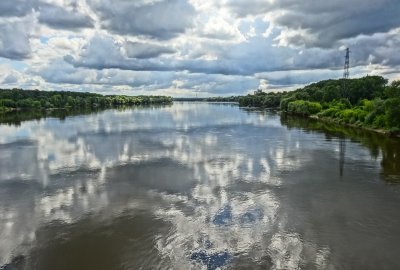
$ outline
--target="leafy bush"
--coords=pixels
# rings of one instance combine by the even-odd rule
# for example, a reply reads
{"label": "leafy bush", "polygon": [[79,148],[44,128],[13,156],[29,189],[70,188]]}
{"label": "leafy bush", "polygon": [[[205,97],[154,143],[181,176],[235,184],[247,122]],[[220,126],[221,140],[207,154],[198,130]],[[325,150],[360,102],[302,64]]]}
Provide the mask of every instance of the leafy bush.
{"label": "leafy bush", "polygon": [[288,106],[290,102],[296,101],[295,97],[288,97],[290,98],[285,98],[281,100],[280,105],[280,109],[283,111],[288,111]]}
{"label": "leafy bush", "polygon": [[385,115],[377,115],[374,120],[372,124],[372,127],[375,128],[384,128],[386,125],[386,119]]}
{"label": "leafy bush", "polygon": [[290,113],[295,114],[306,116],[314,114],[316,114],[322,110],[322,105],[316,102],[312,102],[301,100],[296,100],[296,101],[289,102],[287,111]]}
{"label": "leafy bush", "polygon": [[373,100],[369,100],[365,99],[360,102],[360,106],[362,107],[364,111],[371,112],[374,110],[375,105]]}
{"label": "leafy bush", "polygon": [[340,113],[340,110],[334,107],[330,107],[332,108],[329,108],[325,110],[324,110],[319,113],[318,114],[319,117],[330,117],[334,118],[339,111]]}

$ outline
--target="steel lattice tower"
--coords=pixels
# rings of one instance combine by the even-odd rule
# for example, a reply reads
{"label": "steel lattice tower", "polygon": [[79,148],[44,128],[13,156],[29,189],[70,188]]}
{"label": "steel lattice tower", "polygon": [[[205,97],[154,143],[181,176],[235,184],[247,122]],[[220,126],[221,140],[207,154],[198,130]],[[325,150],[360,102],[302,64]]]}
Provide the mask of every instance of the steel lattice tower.
{"label": "steel lattice tower", "polygon": [[349,77],[349,72],[350,52],[349,48],[346,48],[345,62],[344,71],[344,79],[348,79]]}
{"label": "steel lattice tower", "polygon": [[343,96],[347,98],[348,97],[347,92],[347,88],[346,81],[349,77],[350,59],[350,52],[349,48],[346,48],[345,63],[344,67],[343,84]]}

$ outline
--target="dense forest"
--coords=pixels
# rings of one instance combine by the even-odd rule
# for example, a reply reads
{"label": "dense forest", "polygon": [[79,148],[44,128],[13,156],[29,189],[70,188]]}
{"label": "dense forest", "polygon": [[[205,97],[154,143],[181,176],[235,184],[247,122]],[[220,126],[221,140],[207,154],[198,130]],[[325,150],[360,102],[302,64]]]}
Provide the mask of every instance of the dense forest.
{"label": "dense forest", "polygon": [[172,98],[163,96],[134,96],[112,95],[103,96],[99,94],[75,92],[64,92],[29,90],[14,89],[10,90],[0,90],[0,112],[10,111],[18,109],[40,109],[63,108],[107,108],[121,106],[141,105],[160,104],[167,104],[172,103]]}
{"label": "dense forest", "polygon": [[383,130],[398,134],[400,131],[400,81],[393,81],[390,85],[384,77],[376,76],[368,76],[363,78],[353,79],[326,80],[311,84],[303,88],[290,92],[268,93],[258,90],[254,94],[245,96],[238,99],[241,106],[255,107],[278,108],[283,112],[294,115],[309,116],[325,120],[333,121],[338,123]]}

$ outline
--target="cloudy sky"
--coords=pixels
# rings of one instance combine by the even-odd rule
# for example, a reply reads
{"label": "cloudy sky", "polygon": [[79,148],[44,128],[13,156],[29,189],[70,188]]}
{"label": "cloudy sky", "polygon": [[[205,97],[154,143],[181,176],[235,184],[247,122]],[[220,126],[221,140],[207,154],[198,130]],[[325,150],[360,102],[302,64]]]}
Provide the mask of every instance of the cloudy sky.
{"label": "cloudy sky", "polygon": [[0,0],[0,87],[5,88],[82,91],[134,95],[141,94],[182,96],[220,96],[244,94],[259,88],[269,91],[289,90],[314,81],[341,77],[344,60],[344,48],[351,47],[351,76],[382,75],[390,79],[400,79],[400,7],[399,0],[145,0]]}

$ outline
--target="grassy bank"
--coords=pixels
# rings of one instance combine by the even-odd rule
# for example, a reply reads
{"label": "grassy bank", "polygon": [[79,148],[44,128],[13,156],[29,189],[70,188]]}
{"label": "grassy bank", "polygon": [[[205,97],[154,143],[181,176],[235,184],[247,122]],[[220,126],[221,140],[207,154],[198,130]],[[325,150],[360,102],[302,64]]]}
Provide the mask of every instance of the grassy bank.
{"label": "grassy bank", "polygon": [[[355,127],[364,128],[393,135],[400,135],[400,81],[395,81],[389,84],[387,80],[379,76],[369,76],[358,79],[340,80],[328,80],[311,84],[305,87],[291,92],[271,93],[265,93],[261,91],[257,91],[252,95],[248,95],[239,99],[240,106],[259,107],[278,108],[283,112],[294,115],[298,115]],[[346,88],[343,87],[345,82]]]}

